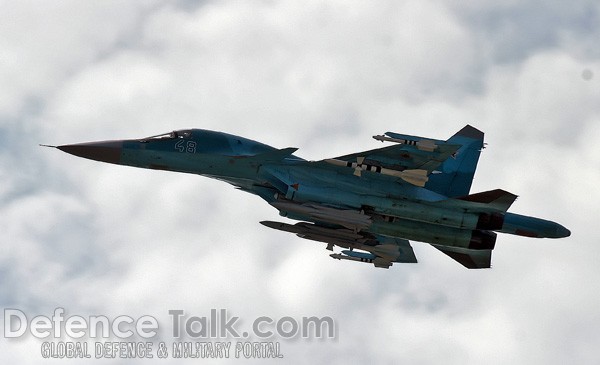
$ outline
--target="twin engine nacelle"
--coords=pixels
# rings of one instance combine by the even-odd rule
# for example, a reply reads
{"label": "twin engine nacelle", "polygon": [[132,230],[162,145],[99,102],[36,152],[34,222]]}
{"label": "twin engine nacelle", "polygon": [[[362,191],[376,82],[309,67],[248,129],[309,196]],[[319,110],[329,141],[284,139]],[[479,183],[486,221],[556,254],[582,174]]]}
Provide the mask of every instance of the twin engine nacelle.
{"label": "twin engine nacelle", "polygon": [[493,212],[495,213],[481,213],[478,220],[477,224],[476,229],[481,230],[489,230],[493,231],[502,229],[504,222],[504,214]]}
{"label": "twin engine nacelle", "polygon": [[493,250],[495,246],[497,235],[496,233],[487,231],[476,230],[472,232],[471,239],[468,248],[478,250]]}

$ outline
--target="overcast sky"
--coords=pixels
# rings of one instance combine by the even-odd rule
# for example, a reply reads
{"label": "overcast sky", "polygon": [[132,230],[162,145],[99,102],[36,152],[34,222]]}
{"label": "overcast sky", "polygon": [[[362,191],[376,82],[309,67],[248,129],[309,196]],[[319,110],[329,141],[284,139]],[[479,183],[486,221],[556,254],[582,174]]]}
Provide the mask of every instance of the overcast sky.
{"label": "overcast sky", "polygon": [[[0,302],[3,308],[18,308],[30,315],[51,315],[55,307],[64,307],[69,314],[154,315],[167,329],[169,309],[181,309],[196,315],[208,315],[211,308],[225,308],[248,322],[260,316],[332,316],[339,328],[336,340],[280,340],[284,359],[292,363],[529,364],[597,364],[600,357],[600,235],[597,228],[600,197],[600,7],[597,1],[466,1],[460,5],[447,1],[302,1],[179,1],[0,1]],[[108,139],[136,138],[188,127],[219,130],[261,141],[278,148],[299,147],[298,155],[308,159],[332,157],[382,146],[370,136],[388,131],[445,139],[469,123],[485,132],[488,146],[482,153],[472,192],[501,188],[520,196],[510,211],[557,221],[573,231],[570,239],[539,240],[499,234],[490,270],[469,271],[426,244],[412,243],[420,264],[380,269],[358,263],[330,259],[324,245],[260,226],[259,221],[280,219],[276,211],[256,197],[207,178],[97,163],[41,147],[37,143],[61,144]],[[0,363],[42,363],[39,339],[9,340],[1,338]]]}

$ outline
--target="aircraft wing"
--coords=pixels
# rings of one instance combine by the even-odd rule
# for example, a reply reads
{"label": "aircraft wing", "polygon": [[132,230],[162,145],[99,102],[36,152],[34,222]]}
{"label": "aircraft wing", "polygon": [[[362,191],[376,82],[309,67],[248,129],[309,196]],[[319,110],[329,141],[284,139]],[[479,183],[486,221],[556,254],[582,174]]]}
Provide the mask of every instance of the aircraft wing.
{"label": "aircraft wing", "polygon": [[391,146],[335,157],[334,160],[339,160],[354,163],[359,162],[359,164],[368,165],[394,170],[426,170],[428,174],[438,168],[441,164],[455,153],[462,146],[454,144],[439,144],[432,151],[419,149],[417,146],[405,144],[399,144]]}
{"label": "aircraft wing", "polygon": [[401,263],[416,263],[417,260],[409,241],[402,239],[385,237],[362,232],[356,232],[352,230],[344,228],[338,228],[312,223],[300,222],[293,225],[281,222],[265,221],[259,222],[270,228],[284,231],[294,233],[299,237],[310,240],[327,243],[327,249],[332,251],[334,246],[337,246],[348,249],[338,253],[334,253],[330,255],[334,259],[355,261],[371,263],[376,267],[385,268],[392,266],[394,262]]}
{"label": "aircraft wing", "polygon": [[[339,260],[347,260],[371,263],[376,267],[388,268],[395,263],[418,263],[417,259],[408,240],[399,238],[394,238],[360,232],[345,228],[335,228],[314,223],[300,222],[293,225],[281,222],[264,221],[260,223],[270,228],[293,233],[302,238],[327,243],[327,249],[332,251],[335,245],[346,249],[339,253],[334,253],[329,256]],[[491,250],[483,249],[470,249],[458,247],[433,244],[431,245],[468,269],[491,268]]]}

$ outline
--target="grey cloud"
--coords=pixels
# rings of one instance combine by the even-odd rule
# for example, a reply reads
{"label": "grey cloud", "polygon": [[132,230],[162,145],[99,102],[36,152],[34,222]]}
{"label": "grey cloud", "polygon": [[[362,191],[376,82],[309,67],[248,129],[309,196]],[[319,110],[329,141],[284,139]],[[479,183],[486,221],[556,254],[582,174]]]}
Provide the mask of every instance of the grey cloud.
{"label": "grey cloud", "polygon": [[458,17],[468,24],[478,38],[479,42],[489,44],[484,49],[489,51],[493,61],[499,63],[513,63],[518,62],[545,49],[558,47],[562,42],[562,38],[566,33],[576,35],[581,39],[585,39],[599,32],[598,23],[599,9],[596,3],[592,1],[579,1],[568,3],[557,1],[527,1],[523,2],[505,2],[494,4],[487,4],[470,2],[452,5]]}

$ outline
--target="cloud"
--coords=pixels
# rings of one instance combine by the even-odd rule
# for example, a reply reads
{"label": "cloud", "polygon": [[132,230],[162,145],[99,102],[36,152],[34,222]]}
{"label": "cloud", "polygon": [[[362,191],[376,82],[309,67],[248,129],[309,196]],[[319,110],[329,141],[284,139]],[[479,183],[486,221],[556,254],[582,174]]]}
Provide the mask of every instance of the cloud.
{"label": "cloud", "polygon": [[5,115],[14,116],[31,100],[44,100],[46,95],[55,91],[65,80],[119,45],[121,40],[125,39],[127,34],[135,30],[137,20],[153,5],[149,2],[131,2],[127,4],[119,4],[115,2],[104,2],[100,4],[83,4],[75,1],[61,1],[42,4],[31,2],[7,3],[3,10],[0,40],[3,52],[0,61],[2,65],[2,85],[0,89],[0,109]]}
{"label": "cloud", "polygon": [[[598,314],[597,234],[594,229],[600,156],[595,138],[600,135],[599,91],[600,59],[596,46],[598,6],[590,2],[542,5],[535,1],[490,4],[431,1],[388,2],[374,6],[366,2],[161,2],[8,4],[0,17],[0,211],[0,240],[6,252],[0,259],[0,299],[4,307],[19,307],[33,314],[50,314],[59,305],[74,314],[154,315],[167,325],[169,308],[204,314],[212,308],[226,308],[248,322],[259,316],[333,316],[339,326],[335,341],[282,340],[285,361],[453,363],[594,363],[600,324]],[[36,144],[141,137],[180,128],[194,127],[227,131],[280,147],[297,146],[301,157],[319,159],[382,146],[369,137],[387,130],[444,139],[469,123],[485,131],[489,146],[483,151],[472,191],[502,188],[520,195],[512,210],[559,221],[571,229],[573,237],[559,241],[499,236],[491,271],[467,271],[427,244],[413,243],[420,263],[377,270],[366,265],[330,260],[323,245],[264,228],[256,222],[281,218],[259,199],[222,183],[197,176],[128,168],[78,159]],[[2,360],[40,363],[37,341],[2,341]],[[587,68],[597,75],[586,81],[581,75]]]}
{"label": "cloud", "polygon": [[[546,49],[561,47],[570,48],[574,45],[593,39],[599,30],[598,23],[599,10],[598,5],[590,1],[579,1],[575,3],[567,4],[557,1],[546,2],[538,1],[507,1],[492,3],[470,2],[454,3],[450,6],[456,15],[462,22],[466,23],[479,44],[486,50],[484,57],[490,57],[494,63],[518,63]],[[576,37],[578,41],[564,43],[566,37]],[[595,51],[589,48],[590,55]]]}

